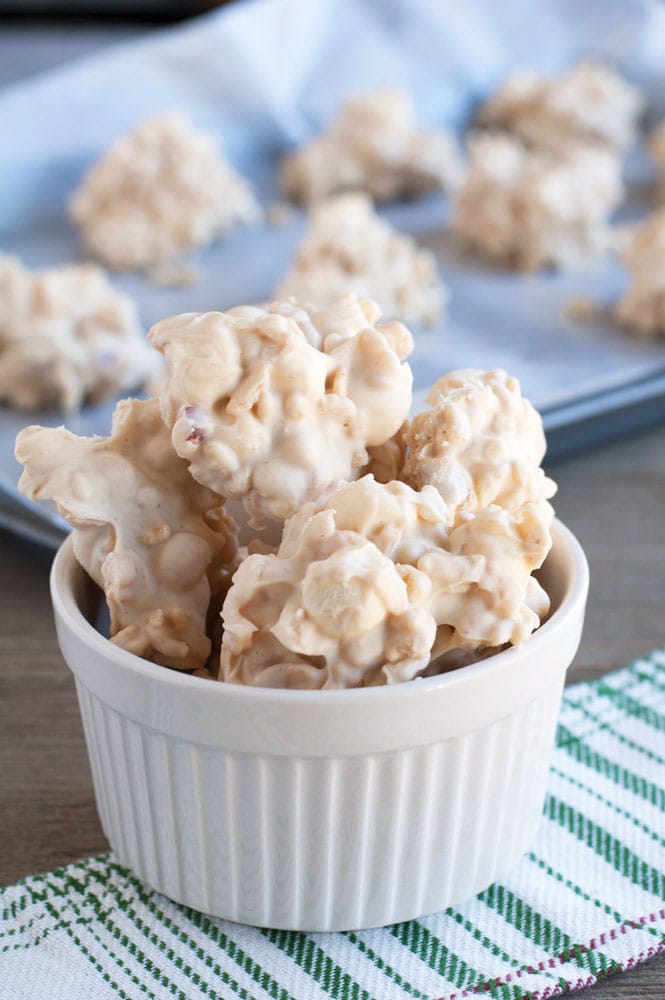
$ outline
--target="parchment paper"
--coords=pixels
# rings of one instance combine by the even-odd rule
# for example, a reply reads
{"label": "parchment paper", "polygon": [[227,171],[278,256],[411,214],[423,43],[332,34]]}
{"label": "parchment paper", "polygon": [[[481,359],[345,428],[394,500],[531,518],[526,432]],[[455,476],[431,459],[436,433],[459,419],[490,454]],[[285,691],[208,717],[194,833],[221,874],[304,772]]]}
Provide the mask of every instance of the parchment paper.
{"label": "parchment paper", "polygon": [[[665,116],[665,8],[655,0],[501,0],[447,0],[257,0],[236,5],[143,40],[121,46],[0,92],[0,250],[16,253],[31,267],[79,260],[78,240],[65,217],[65,203],[84,171],[114,139],[148,114],[177,106],[201,126],[215,131],[233,163],[252,180],[265,207],[275,201],[279,156],[326,125],[346,94],[382,84],[404,85],[413,93],[422,124],[445,124],[462,131],[477,104],[516,66],[554,72],[587,55],[607,59],[648,90],[650,103],[647,125]],[[458,249],[445,228],[449,207],[445,198],[436,194],[416,202],[380,209],[387,219],[434,250],[452,295],[447,324],[417,332],[414,368],[417,406],[430,382],[451,367],[504,367],[520,378],[525,392],[545,414],[546,426],[557,427],[578,404],[611,409],[611,393],[638,383],[656,385],[665,375],[665,344],[635,341],[606,321],[574,324],[563,317],[567,301],[579,294],[605,304],[617,298],[626,280],[619,263],[610,260],[588,270],[523,277],[492,268]],[[159,318],[177,312],[223,308],[266,298],[286,270],[304,225],[299,213],[283,228],[258,227],[240,231],[194,257],[205,273],[201,283],[185,289],[155,288],[141,275],[115,275],[116,284],[136,297],[146,329]],[[14,434],[27,423],[62,424],[61,413],[21,414],[0,407],[0,523],[5,496],[6,522],[26,505],[14,488],[20,471],[13,457]],[[636,152],[626,164],[629,196],[619,220],[637,219],[654,207],[656,178],[643,153]],[[88,408],[65,422],[76,433],[107,433],[112,406]],[[51,525],[60,521],[44,507],[36,516]]]}

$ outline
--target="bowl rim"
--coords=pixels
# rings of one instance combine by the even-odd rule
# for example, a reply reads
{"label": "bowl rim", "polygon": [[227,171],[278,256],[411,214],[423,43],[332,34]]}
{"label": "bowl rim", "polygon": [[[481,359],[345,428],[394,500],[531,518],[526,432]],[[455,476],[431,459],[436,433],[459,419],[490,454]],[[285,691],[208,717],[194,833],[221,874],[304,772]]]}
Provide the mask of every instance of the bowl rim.
{"label": "bowl rim", "polygon": [[82,643],[105,658],[115,661],[118,667],[169,688],[206,692],[206,699],[287,706],[317,702],[333,705],[349,702],[358,704],[404,697],[405,690],[424,694],[446,688],[451,689],[481,677],[507,670],[526,655],[532,657],[551,643],[586,599],[589,582],[589,567],[584,551],[573,533],[556,517],[552,526],[553,551],[564,552],[571,567],[559,605],[549,618],[523,643],[489,656],[485,659],[441,674],[400,683],[361,688],[323,689],[272,688],[222,682],[210,683],[199,677],[151,662],[114,644],[100,633],[85,617],[75,598],[72,585],[76,574],[86,573],[74,556],[72,534],[68,535],[56,552],[50,572],[50,590],[55,614]]}

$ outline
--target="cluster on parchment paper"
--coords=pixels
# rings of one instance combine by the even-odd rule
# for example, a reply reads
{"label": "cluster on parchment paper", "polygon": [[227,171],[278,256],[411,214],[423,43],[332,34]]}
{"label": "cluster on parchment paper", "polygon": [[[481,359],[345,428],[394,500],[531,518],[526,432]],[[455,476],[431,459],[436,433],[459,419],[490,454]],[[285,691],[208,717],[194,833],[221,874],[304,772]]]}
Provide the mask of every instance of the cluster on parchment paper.
{"label": "cluster on parchment paper", "polygon": [[287,156],[282,164],[280,181],[285,195],[297,201],[311,203],[336,192],[353,189],[364,190],[376,200],[385,201],[417,195],[429,190],[453,187],[461,173],[461,160],[455,139],[444,129],[423,130],[418,126],[410,96],[402,90],[388,88],[348,97],[338,116],[327,129],[307,144]]}
{"label": "cluster on parchment paper", "polygon": [[146,268],[169,260],[209,242],[236,226],[258,221],[260,210],[248,182],[238,175],[219,152],[213,135],[194,128],[185,117],[177,113],[167,113],[144,121],[130,133],[116,140],[105,155],[88,172],[69,202],[70,218],[80,230],[84,250],[113,269]]}
{"label": "cluster on parchment paper", "polygon": [[454,199],[452,224],[455,232],[465,243],[489,258],[519,270],[532,271],[550,267],[566,267],[586,262],[606,251],[610,245],[609,218],[623,196],[620,161],[614,153],[601,148],[582,147],[562,150],[556,157],[539,149],[530,149],[508,133],[477,132],[469,138],[469,165],[464,179]]}
{"label": "cluster on parchment paper", "polygon": [[513,73],[480,109],[478,119],[483,124],[510,131],[528,144],[556,152],[567,146],[594,145],[617,151],[626,149],[636,140],[638,120],[645,106],[645,97],[639,89],[606,64],[586,61],[576,65],[557,76],[548,77],[526,72]]}
{"label": "cluster on parchment paper", "polygon": [[85,402],[100,401],[115,394],[138,386],[155,373],[159,366],[145,342],[135,307],[131,299],[112,287],[102,270],[92,265],[72,265],[31,272],[14,257],[0,255],[0,400],[21,409],[32,410],[56,406],[66,411],[75,411]]}
{"label": "cluster on parchment paper", "polygon": [[360,191],[335,196],[317,203],[310,211],[308,228],[298,248],[293,265],[274,292],[274,298],[283,301],[290,298],[321,308],[327,307],[349,292],[376,300],[385,316],[417,326],[429,326],[441,320],[448,294],[439,276],[436,258],[431,251],[419,247],[411,237],[396,230],[376,213],[368,196]]}

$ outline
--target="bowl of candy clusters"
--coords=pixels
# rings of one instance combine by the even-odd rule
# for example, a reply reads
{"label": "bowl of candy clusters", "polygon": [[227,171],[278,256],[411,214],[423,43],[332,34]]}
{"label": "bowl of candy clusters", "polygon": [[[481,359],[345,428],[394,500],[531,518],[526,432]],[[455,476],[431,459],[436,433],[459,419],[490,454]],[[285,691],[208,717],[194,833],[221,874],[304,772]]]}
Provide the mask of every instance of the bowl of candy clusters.
{"label": "bowl of candy clusters", "polygon": [[585,558],[574,536],[554,518],[550,500],[556,488],[540,467],[546,446],[539,416],[506,372],[458,371],[442,376],[428,394],[428,409],[410,418],[412,337],[400,322],[383,323],[372,301],[348,295],[322,311],[288,302],[172,317],[153,326],[149,339],[167,362],[159,398],[119,402],[109,437],[79,438],[62,428],[27,427],[18,437],[16,455],[25,467],[20,488],[33,499],[50,499],[74,527],[52,566],[52,593],[60,646],[75,676],[102,826],[119,860],[164,895],[210,914],[255,925],[311,931],[371,927],[424,915],[468,898],[502,876],[532,842],[540,817],[563,682],[581,633],[588,580]]}

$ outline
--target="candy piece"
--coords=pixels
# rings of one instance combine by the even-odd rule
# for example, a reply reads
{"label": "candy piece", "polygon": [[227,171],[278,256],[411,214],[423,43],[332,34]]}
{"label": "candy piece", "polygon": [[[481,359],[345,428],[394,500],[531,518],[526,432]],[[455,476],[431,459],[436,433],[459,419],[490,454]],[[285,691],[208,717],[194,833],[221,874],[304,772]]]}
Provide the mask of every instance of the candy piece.
{"label": "candy piece", "polygon": [[443,129],[422,130],[417,127],[412,101],[404,91],[387,88],[347,98],[338,117],[327,130],[300,149],[286,157],[281,168],[281,187],[287,196],[297,201],[310,203],[336,192],[351,189],[363,189],[377,200],[388,200],[417,195],[438,187],[448,188],[455,184],[461,172],[460,158],[455,139]]}
{"label": "candy piece", "polygon": [[376,324],[381,310],[369,300],[349,296],[320,312],[290,303],[274,303],[266,309],[246,306],[223,313],[187,314],[159,322],[150,333],[150,340],[166,357],[170,374],[161,397],[164,420],[172,430],[174,450],[189,462],[193,477],[222,495],[242,500],[254,527],[261,528],[266,518],[282,522],[307,502],[318,498],[340,481],[355,478],[367,461],[367,447],[383,444],[397,431],[407,415],[411,400],[412,374],[404,359],[414,346],[408,330],[400,323]]}
{"label": "candy piece", "polygon": [[369,197],[359,192],[338,196],[316,204],[310,212],[309,227],[297,251],[293,266],[276,290],[273,297],[280,301],[290,298],[321,308],[327,307],[349,292],[371,298],[378,303],[385,316],[425,327],[440,321],[448,295],[439,277],[435,256],[428,250],[419,248],[410,236],[398,232],[376,214]]}
{"label": "candy piece", "polygon": [[580,63],[559,76],[549,78],[522,71],[511,75],[492,98],[481,107],[479,117],[481,123],[508,129],[529,144],[559,152],[563,146],[582,143],[602,145],[611,149],[624,150],[636,140],[638,118],[646,105],[643,93],[608,66],[590,61]]}
{"label": "candy piece", "polygon": [[499,647],[506,643],[517,644],[523,642],[539,625],[549,608],[549,597],[531,573],[541,566],[551,546],[550,529],[554,511],[547,501],[526,504],[512,511],[493,505],[463,520],[452,531],[445,549],[433,549],[423,555],[417,563],[418,569],[427,575],[432,585],[431,609],[438,628],[432,655],[433,659],[449,650],[481,650],[485,647]]}
{"label": "candy piece", "polygon": [[26,410],[56,406],[68,411],[75,411],[86,401],[98,401],[138,385],[157,372],[160,363],[145,341],[132,300],[112,287],[101,269],[90,265],[76,265],[29,272],[15,257],[0,257],[0,400]]}
{"label": "candy piece", "polygon": [[241,563],[223,607],[224,631],[219,679],[239,683],[276,687],[335,688],[399,682],[415,676],[428,662],[436,626],[427,608],[430,586],[427,577],[408,566],[398,566],[356,532],[337,529],[333,510],[325,510],[311,516],[295,515],[298,530],[292,530],[275,555],[252,555]]}
{"label": "candy piece", "polygon": [[188,670],[203,667],[212,649],[205,627],[211,601],[213,619],[221,604],[236,562],[235,526],[221,508],[221,497],[192,480],[185,463],[175,455],[162,422],[157,400],[141,401],[129,399],[117,404],[110,438],[81,438],[62,428],[28,427],[17,436],[16,457],[26,467],[18,487],[33,499],[52,499],[60,513],[75,527],[75,553],[91,576],[104,590],[111,614],[111,640],[133,653],[167,666]]}
{"label": "candy piece", "polygon": [[144,121],[130,133],[117,140],[99,162],[90,169],[70,201],[69,210],[72,221],[80,230],[85,251],[116,269],[146,268],[171,259],[196,247],[205,245],[234,227],[258,221],[260,211],[248,183],[233,170],[218,151],[214,136],[194,128],[185,117],[177,113],[166,113]]}
{"label": "candy piece", "polygon": [[432,409],[416,415],[402,430],[401,439],[406,451],[401,477],[417,490],[429,483],[438,490],[455,520],[460,512],[475,513],[493,503],[511,511],[528,502],[550,498],[557,488],[539,466],[545,454],[546,444],[540,416],[528,400],[522,397],[518,381],[503,371],[460,370],[444,376],[435,383],[427,397]]}
{"label": "candy piece", "polygon": [[453,228],[460,238],[485,256],[519,270],[532,271],[552,267],[562,268],[579,265],[606,252],[610,245],[608,218],[622,199],[621,165],[616,155],[601,148],[578,147],[564,150],[557,156],[538,150],[529,150],[519,141],[506,134],[475,133],[469,141],[469,169],[456,195],[453,208]]}

